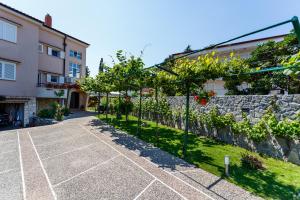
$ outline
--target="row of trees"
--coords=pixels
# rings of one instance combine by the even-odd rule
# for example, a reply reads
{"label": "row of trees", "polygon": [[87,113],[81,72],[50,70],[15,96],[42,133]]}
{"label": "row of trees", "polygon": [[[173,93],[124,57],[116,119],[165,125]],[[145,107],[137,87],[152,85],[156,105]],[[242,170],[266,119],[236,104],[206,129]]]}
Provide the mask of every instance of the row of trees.
{"label": "row of trees", "polygon": [[[263,74],[256,76],[251,75],[252,71],[270,67],[270,65],[278,66],[279,61],[281,65],[288,66],[292,64],[298,65],[300,54],[296,54],[296,56],[291,57],[291,55],[299,51],[298,46],[294,45],[296,37],[292,33],[281,42],[277,43],[271,41],[258,47],[251,55],[250,59],[243,59],[236,56],[232,53],[229,58],[218,58],[214,52],[201,56],[196,59],[192,59],[184,58],[176,60],[169,59],[162,65],[166,70],[161,70],[157,68],[145,69],[141,54],[140,56],[127,55],[127,53],[121,50],[116,53],[116,57],[111,68],[101,62],[98,75],[94,78],[88,77],[80,83],[82,90],[99,95],[99,109],[101,94],[106,94],[106,115],[108,112],[108,97],[110,92],[115,91],[119,91],[118,101],[117,116],[118,120],[121,116],[120,108],[122,99],[125,104],[125,109],[126,121],[128,121],[130,98],[128,93],[134,91],[139,94],[139,107],[138,134],[140,134],[141,120],[141,114],[142,88],[154,88],[156,103],[158,106],[158,91],[167,95],[171,92],[180,95],[186,95],[186,123],[183,152],[184,156],[189,126],[189,98],[191,93],[195,91],[203,90],[204,84],[209,80],[214,80],[219,78],[223,78],[226,87],[231,93],[236,94],[240,91],[236,87],[244,82],[251,83],[253,88],[257,87],[263,93],[275,85],[281,86],[283,79],[285,80],[292,75],[297,78],[292,81],[299,83],[297,69],[282,73],[283,71],[272,73],[272,77],[268,74]],[[271,84],[270,88],[261,88],[261,86],[267,87]],[[269,81],[267,85],[266,79]]]}

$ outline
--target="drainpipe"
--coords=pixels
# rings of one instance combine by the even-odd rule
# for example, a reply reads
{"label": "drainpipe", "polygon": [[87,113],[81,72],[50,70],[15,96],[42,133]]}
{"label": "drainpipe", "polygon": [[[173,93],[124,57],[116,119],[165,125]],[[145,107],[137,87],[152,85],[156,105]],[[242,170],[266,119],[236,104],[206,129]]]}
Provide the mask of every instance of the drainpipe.
{"label": "drainpipe", "polygon": [[[65,79],[66,76],[66,58],[67,54],[66,49],[67,44],[66,42],[67,36],[65,33],[64,38],[63,45],[63,49],[65,54],[63,64],[63,75]],[[65,105],[65,107],[68,107],[69,100],[70,90],[71,89],[67,88],[67,97]]]}
{"label": "drainpipe", "polygon": [[66,70],[65,71],[66,63],[66,48],[67,44],[66,43],[67,35],[64,36],[63,49],[65,54],[64,58],[63,67],[63,76],[65,77],[66,76],[65,72]]}

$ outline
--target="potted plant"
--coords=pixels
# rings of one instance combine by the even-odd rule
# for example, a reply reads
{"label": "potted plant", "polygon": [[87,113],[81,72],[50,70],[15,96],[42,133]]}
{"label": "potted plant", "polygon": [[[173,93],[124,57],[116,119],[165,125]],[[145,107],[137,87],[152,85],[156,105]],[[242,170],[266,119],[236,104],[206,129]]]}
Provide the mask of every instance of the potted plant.
{"label": "potted plant", "polygon": [[208,92],[202,89],[197,91],[196,91],[194,96],[194,100],[200,104],[200,105],[205,106],[208,102],[210,98],[216,95],[217,94],[213,91],[210,91]]}

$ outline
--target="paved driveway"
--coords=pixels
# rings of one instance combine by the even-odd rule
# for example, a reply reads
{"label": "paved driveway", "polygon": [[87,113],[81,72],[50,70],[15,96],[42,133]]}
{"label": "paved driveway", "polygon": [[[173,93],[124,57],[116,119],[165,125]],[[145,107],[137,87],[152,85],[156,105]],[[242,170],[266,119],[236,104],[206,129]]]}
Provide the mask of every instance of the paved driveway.
{"label": "paved driveway", "polygon": [[[101,124],[92,117],[87,116],[79,118],[68,120],[60,124],[13,131],[0,132],[0,199],[18,200],[23,199],[114,199],[232,199],[241,199],[256,198],[245,191],[180,160],[135,138],[114,130],[107,126]],[[187,178],[192,175],[194,179]],[[202,184],[197,184],[197,179]]]}

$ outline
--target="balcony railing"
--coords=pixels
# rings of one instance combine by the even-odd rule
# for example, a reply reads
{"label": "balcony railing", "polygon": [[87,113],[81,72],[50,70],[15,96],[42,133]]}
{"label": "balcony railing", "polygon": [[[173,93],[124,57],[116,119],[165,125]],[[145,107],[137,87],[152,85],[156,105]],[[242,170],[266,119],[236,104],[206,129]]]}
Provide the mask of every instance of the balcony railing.
{"label": "balcony railing", "polygon": [[49,82],[47,83],[37,83],[37,87],[51,88],[54,89],[71,89],[73,88],[78,89],[81,87],[76,83],[57,83]]}

